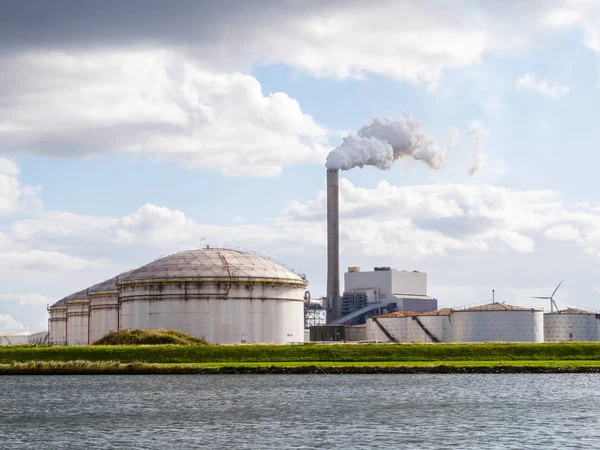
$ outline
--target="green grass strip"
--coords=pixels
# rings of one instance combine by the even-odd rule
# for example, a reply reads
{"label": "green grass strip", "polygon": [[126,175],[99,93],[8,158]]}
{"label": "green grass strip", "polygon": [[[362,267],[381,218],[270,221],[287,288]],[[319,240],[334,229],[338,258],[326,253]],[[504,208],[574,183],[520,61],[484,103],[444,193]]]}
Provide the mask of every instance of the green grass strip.
{"label": "green grass strip", "polygon": [[122,363],[234,363],[257,362],[275,363],[280,362],[395,362],[408,361],[412,362],[425,361],[559,361],[563,360],[576,361],[600,361],[600,343],[494,344],[322,344],[286,345],[181,345],[117,346],[45,347],[24,346],[0,347],[0,364],[8,364],[16,362],[37,362],[52,361],[57,362],[84,361],[97,362],[118,361]]}

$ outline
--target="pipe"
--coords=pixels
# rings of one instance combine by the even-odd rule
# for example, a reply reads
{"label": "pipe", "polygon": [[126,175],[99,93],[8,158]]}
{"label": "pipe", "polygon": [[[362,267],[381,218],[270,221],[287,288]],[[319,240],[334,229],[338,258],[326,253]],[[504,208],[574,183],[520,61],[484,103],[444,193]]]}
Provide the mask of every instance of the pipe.
{"label": "pipe", "polygon": [[327,272],[327,299],[328,303],[327,318],[328,323],[332,322],[341,317],[340,281],[339,258],[339,171],[335,169],[327,169],[327,258],[328,263]]}

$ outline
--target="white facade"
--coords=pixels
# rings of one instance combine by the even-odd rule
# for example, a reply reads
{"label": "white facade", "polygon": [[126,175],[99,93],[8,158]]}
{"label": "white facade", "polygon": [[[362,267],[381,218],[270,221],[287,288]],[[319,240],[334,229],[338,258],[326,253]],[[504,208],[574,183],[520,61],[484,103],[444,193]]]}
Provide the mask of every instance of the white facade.
{"label": "white facade", "polygon": [[540,343],[544,342],[544,319],[542,311],[530,310],[467,310],[463,311],[453,311],[451,318],[451,342],[531,342]]}
{"label": "white facade", "polygon": [[[407,316],[387,317],[382,317],[376,318],[379,322],[386,330],[397,342],[406,343],[432,343],[434,342],[413,317],[407,314]],[[441,342],[449,342],[451,338],[450,315],[422,315],[416,316],[426,329]],[[369,318],[366,323],[366,339],[381,342],[390,342],[390,340],[373,319]]]}
{"label": "white facade", "polygon": [[344,291],[375,289],[379,289],[379,297],[380,301],[394,300],[395,296],[400,297],[404,295],[427,295],[427,277],[426,273],[391,270],[382,270],[380,271],[358,271],[348,272],[344,274]]}
{"label": "white facade", "polygon": [[66,302],[67,308],[67,345],[88,345],[89,343],[88,327],[89,323],[89,301],[85,300],[74,300]]}
{"label": "white facade", "polygon": [[595,341],[599,341],[599,331],[600,321],[595,313],[550,313],[544,315],[544,342]]}

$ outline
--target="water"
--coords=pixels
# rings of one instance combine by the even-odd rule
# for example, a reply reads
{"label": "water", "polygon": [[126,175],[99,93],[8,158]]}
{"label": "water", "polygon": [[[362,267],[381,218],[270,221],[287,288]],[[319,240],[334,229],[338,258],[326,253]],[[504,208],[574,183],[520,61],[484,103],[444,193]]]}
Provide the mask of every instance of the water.
{"label": "water", "polygon": [[146,376],[28,376],[0,377],[0,448],[14,449],[117,448],[121,449],[216,448],[575,448],[600,448],[600,376],[580,374],[540,375],[475,375],[358,375]]}

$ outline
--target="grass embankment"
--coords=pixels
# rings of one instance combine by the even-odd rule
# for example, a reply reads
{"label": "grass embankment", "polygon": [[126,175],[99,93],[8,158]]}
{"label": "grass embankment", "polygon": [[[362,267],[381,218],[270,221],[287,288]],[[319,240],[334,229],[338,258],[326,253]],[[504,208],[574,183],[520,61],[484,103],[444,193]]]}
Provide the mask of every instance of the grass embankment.
{"label": "grass embankment", "polygon": [[330,345],[316,344],[294,345],[202,345],[104,346],[98,345],[83,347],[0,347],[0,374],[49,373],[432,373],[545,372],[600,372],[600,343],[544,344],[390,344]]}
{"label": "grass embankment", "polygon": [[141,329],[124,329],[126,330],[112,331],[93,344],[96,345],[187,345],[200,345],[207,344],[205,340],[177,330],[167,330],[161,329],[157,330]]}

